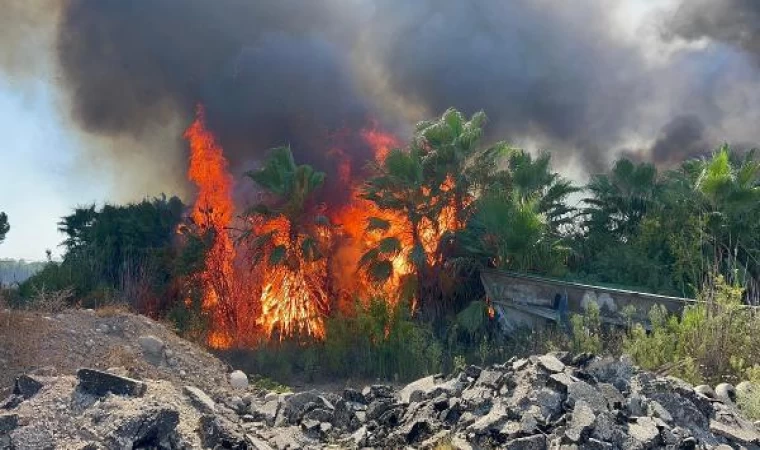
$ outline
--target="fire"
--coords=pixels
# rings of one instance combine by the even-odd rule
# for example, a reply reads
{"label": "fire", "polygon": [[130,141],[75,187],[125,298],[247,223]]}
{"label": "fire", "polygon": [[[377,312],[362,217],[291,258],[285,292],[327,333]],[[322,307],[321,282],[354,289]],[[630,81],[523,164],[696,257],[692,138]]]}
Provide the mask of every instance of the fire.
{"label": "fire", "polygon": [[233,179],[227,170],[228,163],[214,136],[205,126],[203,107],[199,106],[197,110],[196,119],[185,132],[184,137],[189,141],[191,154],[189,163],[188,176],[198,189],[197,196],[191,212],[191,218],[203,235],[211,234],[213,241],[206,255],[202,272],[197,275],[202,289],[202,307],[212,316],[212,325],[208,341],[209,345],[215,348],[229,347],[231,336],[220,326],[232,312],[228,299],[231,293],[230,282],[233,276],[233,263],[235,256],[235,250],[227,230],[232,221],[234,213],[234,204],[232,198],[232,189]]}
{"label": "fire", "polygon": [[[302,253],[306,237],[294,230],[294,226],[285,216],[263,219],[254,219],[253,227],[256,235],[260,236],[272,232],[274,246],[282,246],[285,250],[284,261],[276,264],[265,258],[259,268],[263,275],[264,284],[261,293],[260,301],[262,310],[258,322],[268,337],[272,338],[276,333],[280,340],[289,336],[309,336],[319,339],[325,338],[324,317],[329,309],[328,298],[325,282],[327,264],[325,260],[312,260]],[[329,235],[321,234],[320,238],[329,240]]]}
{"label": "fire", "polygon": [[[235,345],[255,345],[262,338],[309,337],[322,340],[326,337],[325,320],[335,302],[340,309],[357,299],[367,300],[379,297],[395,305],[401,298],[403,280],[417,274],[408,259],[414,244],[414,236],[418,236],[432,268],[438,263],[438,246],[443,233],[458,229],[456,205],[449,194],[455,182],[450,176],[436,191],[440,194],[425,193],[431,205],[446,201],[438,218],[423,220],[414,227],[401,212],[381,209],[374,203],[362,197],[363,180],[352,169],[350,160],[343,149],[335,149],[338,181],[350,189],[351,197],[344,205],[329,204],[318,212],[311,206],[301,213],[256,214],[236,220],[232,193],[233,183],[223,151],[212,132],[205,127],[203,109],[199,106],[196,119],[185,132],[191,151],[188,177],[197,187],[198,193],[190,215],[200,237],[211,237],[202,269],[196,276],[202,295],[202,307],[211,320],[207,344],[214,348],[228,348]],[[388,260],[393,269],[390,277],[381,284],[360,268],[360,259],[368,250],[378,247],[389,237],[399,241],[401,249]],[[375,161],[381,164],[392,148],[399,147],[399,140],[374,125],[358,133],[372,149]],[[232,228],[248,229],[249,238],[233,242]],[[385,226],[374,230],[367,226],[374,219],[380,219]],[[329,217],[328,224],[310,220],[325,213]]]}

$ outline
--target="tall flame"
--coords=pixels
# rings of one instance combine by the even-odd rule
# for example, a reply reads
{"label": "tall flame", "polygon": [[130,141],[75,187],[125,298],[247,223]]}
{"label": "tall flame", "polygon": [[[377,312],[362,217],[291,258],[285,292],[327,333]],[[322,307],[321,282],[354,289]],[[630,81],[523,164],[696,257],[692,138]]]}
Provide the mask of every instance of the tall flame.
{"label": "tall flame", "polygon": [[231,338],[222,325],[233,311],[228,310],[232,307],[227,300],[231,296],[235,251],[228,230],[234,216],[234,204],[232,198],[232,189],[233,179],[228,170],[228,163],[213,134],[206,128],[203,108],[198,106],[195,120],[185,132],[183,137],[189,141],[191,154],[189,163],[188,176],[198,189],[196,199],[191,212],[192,220],[203,234],[211,233],[213,240],[205,258],[203,271],[198,276],[203,295],[202,304],[205,311],[210,313],[212,320],[209,343],[213,348],[229,347]]}

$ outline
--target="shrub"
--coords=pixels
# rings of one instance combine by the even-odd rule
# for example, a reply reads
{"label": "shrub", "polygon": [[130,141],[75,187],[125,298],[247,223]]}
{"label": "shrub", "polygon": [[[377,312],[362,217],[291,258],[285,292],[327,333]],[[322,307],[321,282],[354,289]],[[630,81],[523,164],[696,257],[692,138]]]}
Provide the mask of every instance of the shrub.
{"label": "shrub", "polygon": [[742,289],[728,284],[721,276],[717,276],[701,292],[699,298],[704,302],[685,309],[681,317],[668,316],[663,308],[653,308],[650,312],[651,333],[647,333],[640,325],[634,327],[625,339],[624,348],[638,364],[646,369],[664,371],[694,383],[717,383],[723,381],[735,382],[748,377],[757,372],[754,367],[760,367],[760,347],[754,338],[760,330],[760,323],[754,310],[742,305]]}

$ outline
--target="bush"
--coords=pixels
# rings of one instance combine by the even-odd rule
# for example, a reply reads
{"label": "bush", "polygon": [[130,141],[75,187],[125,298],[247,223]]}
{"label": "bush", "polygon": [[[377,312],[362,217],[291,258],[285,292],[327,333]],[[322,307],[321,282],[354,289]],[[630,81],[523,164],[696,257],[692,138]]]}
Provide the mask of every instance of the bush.
{"label": "bush", "polygon": [[635,326],[625,340],[624,347],[639,365],[646,369],[664,371],[693,383],[718,383],[723,381],[736,382],[753,376],[760,364],[760,347],[755,338],[760,330],[760,323],[754,310],[743,306],[742,301],[743,289],[727,284],[721,276],[716,276],[710,285],[705,286],[699,297],[704,302],[685,310],[681,318],[667,315],[664,309],[654,308],[650,312],[651,332],[647,333],[640,325]]}

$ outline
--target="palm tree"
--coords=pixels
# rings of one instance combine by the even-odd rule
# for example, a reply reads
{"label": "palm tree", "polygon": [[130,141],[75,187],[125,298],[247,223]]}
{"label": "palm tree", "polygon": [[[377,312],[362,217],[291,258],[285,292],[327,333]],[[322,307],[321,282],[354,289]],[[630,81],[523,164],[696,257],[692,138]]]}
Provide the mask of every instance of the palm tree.
{"label": "palm tree", "polygon": [[585,214],[584,225],[588,233],[610,234],[617,240],[625,242],[634,235],[643,217],[653,205],[660,190],[660,184],[658,180],[656,168],[651,164],[645,163],[635,164],[629,160],[624,158],[618,160],[609,174],[601,174],[593,176],[587,187],[591,195],[583,200],[587,206],[583,212]]}
{"label": "palm tree", "polygon": [[324,334],[322,319],[329,309],[326,287],[326,258],[329,241],[329,219],[318,213],[313,194],[324,184],[325,174],[317,171],[308,165],[296,165],[290,147],[274,148],[262,168],[245,174],[266,192],[266,198],[245,213],[253,227],[242,237],[248,242],[255,265],[270,268],[262,296],[262,322],[269,335],[278,330],[280,337],[303,333],[321,338]]}
{"label": "palm tree", "polygon": [[430,220],[434,215],[435,207],[429,182],[424,173],[424,150],[417,146],[413,146],[407,151],[399,149],[392,149],[382,162],[374,167],[375,175],[367,180],[362,193],[362,197],[372,202],[382,211],[388,211],[402,222],[400,229],[404,230],[397,234],[390,234],[392,225],[388,219],[380,217],[370,217],[367,226],[367,232],[386,234],[376,246],[367,250],[360,260],[360,266],[376,283],[383,283],[389,280],[394,274],[393,260],[402,253],[403,261],[411,267],[414,276],[403,281],[407,284],[406,289],[415,291],[419,300],[419,276],[427,272],[428,258],[423,241],[423,226],[424,218]]}

